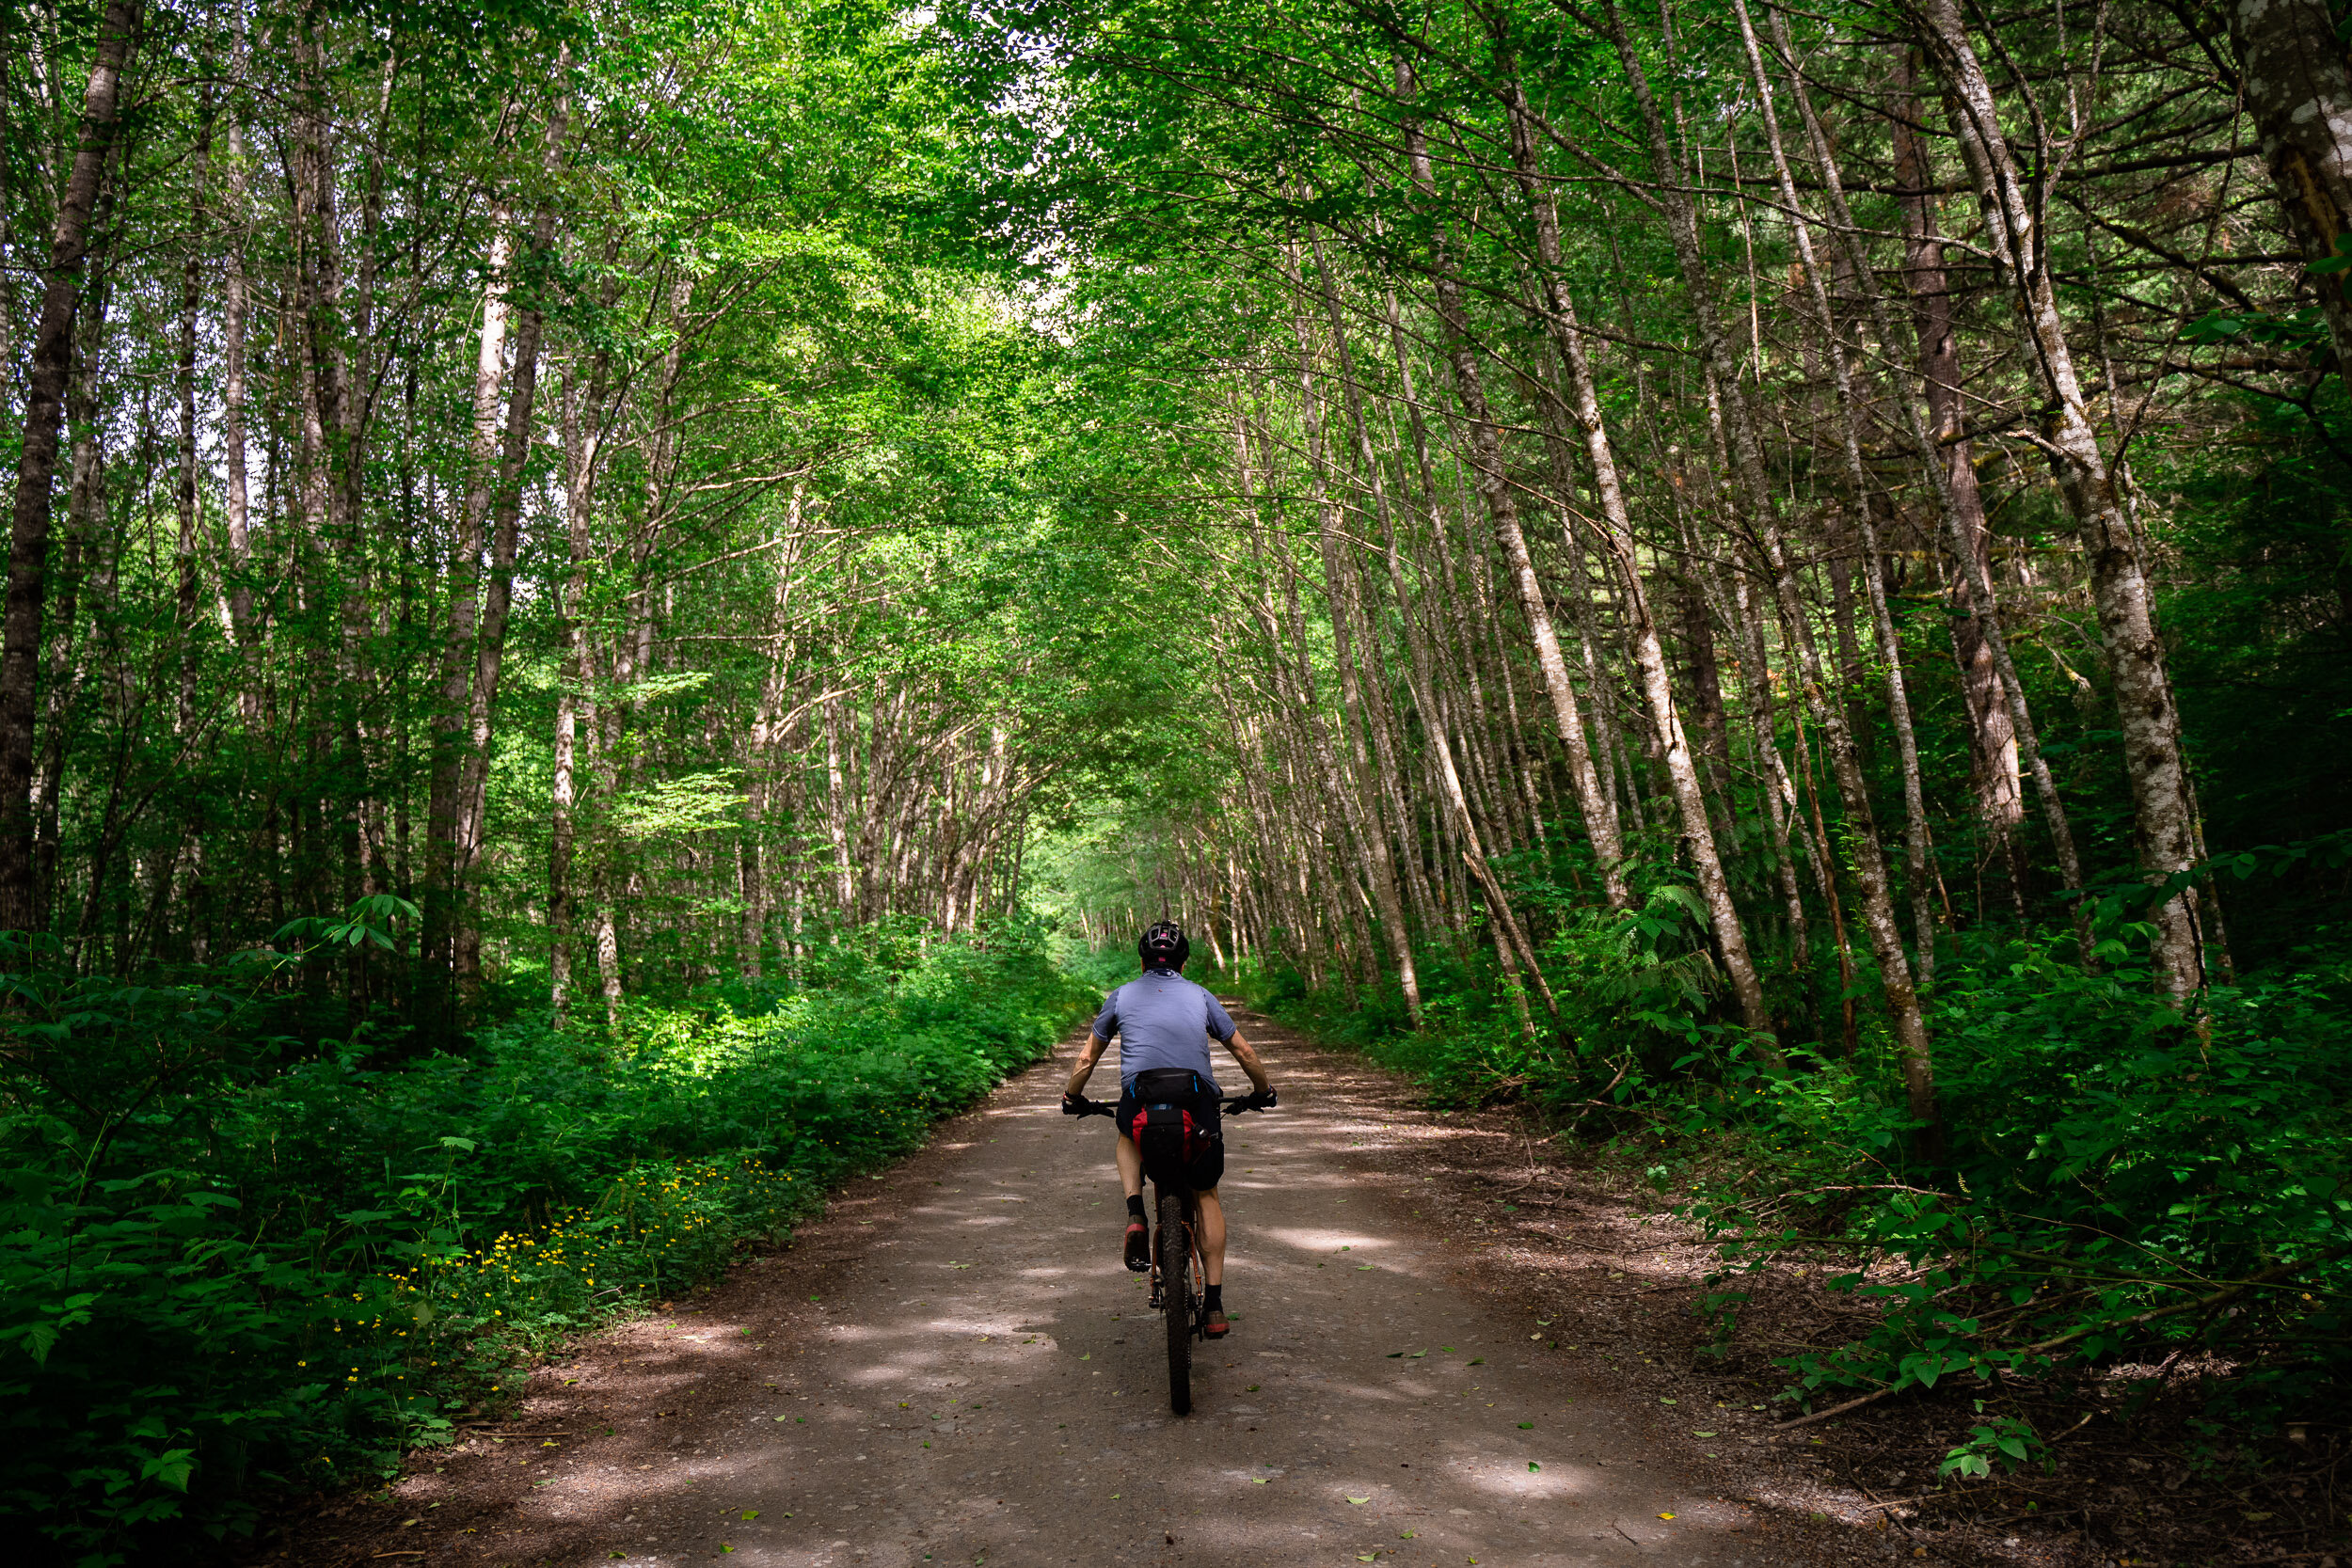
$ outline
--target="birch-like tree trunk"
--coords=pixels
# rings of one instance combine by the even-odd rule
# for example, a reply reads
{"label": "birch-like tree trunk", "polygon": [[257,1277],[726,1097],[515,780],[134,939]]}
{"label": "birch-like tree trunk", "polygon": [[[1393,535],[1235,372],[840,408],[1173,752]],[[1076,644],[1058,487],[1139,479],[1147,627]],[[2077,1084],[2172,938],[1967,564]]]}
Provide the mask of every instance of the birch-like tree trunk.
{"label": "birch-like tree trunk", "polygon": [[1536,145],[1523,90],[1507,59],[1502,61],[1503,94],[1510,117],[1515,170],[1534,223],[1544,318],[1564,372],[1566,413],[1581,436],[1598,515],[1592,527],[1611,564],[1637,676],[1681,822],[1681,833],[1723,962],[1746,1026],[1761,1039],[1772,1037],[1772,1020],[1719,854],[1697,767],[1681,718],[1643,575],[1622,479],[1605,423],[1573,297],[1565,287],[1557,211],[1540,175]]}
{"label": "birch-like tree trunk", "polygon": [[1820,730],[1846,815],[1847,836],[1862,901],[1864,924],[1879,965],[1882,991],[1904,1072],[1909,1108],[1920,1125],[1922,1153],[1941,1158],[1941,1119],[1935,1101],[1931,1044],[1894,908],[1892,891],[1867,784],[1842,705],[1833,700],[1780,522],[1778,504],[1762,453],[1756,420],[1720,321],[1690,187],[1615,1],[1607,0],[1607,16],[1619,58],[1643,117],[1678,263],[1705,356],[1720,388],[1735,497],[1745,522],[1755,529],[1780,609],[1784,637],[1794,657],[1804,699]]}
{"label": "birch-like tree trunk", "polygon": [[566,366],[560,399],[561,437],[564,458],[564,492],[568,562],[557,609],[559,663],[556,715],[552,740],[548,884],[550,1006],[558,1027],[564,1023],[569,1007],[578,895],[575,867],[577,829],[579,715],[585,677],[582,615],[593,555],[591,519],[598,442],[586,422],[600,409],[600,386],[590,391],[580,385],[575,367]]}
{"label": "birch-like tree trunk", "polygon": [[4,611],[0,611],[0,930],[31,931],[37,923],[31,788],[49,535],[65,387],[72,362],[74,321],[87,253],[87,228],[114,136],[122,71],[141,21],[141,0],[106,0],[83,103],[78,145],[57,210],[45,273],[42,305],[32,345],[11,519],[9,567]]}
{"label": "birch-like tree trunk", "polygon": [[[1385,721],[1361,688],[1379,681],[1379,659],[1361,614],[1362,586],[1352,541],[1340,535],[1335,513],[1326,511],[1322,545],[1345,705],[1356,718],[1350,736],[1359,776],[1373,775],[1361,831],[1371,862],[1366,867],[1412,1029],[1422,1026],[1422,1000],[1409,927],[1398,891],[1399,874],[1382,808],[1395,792],[1397,767]],[[1364,414],[1360,388],[1333,277],[1318,239],[1312,245],[1318,286],[1340,373],[1338,377],[1355,441],[1358,467],[1383,530],[1392,529],[1387,494]],[[1296,323],[1302,356],[1302,377],[1306,377],[1309,337],[1303,318]],[[1373,732],[1373,755],[1368,767],[1360,736],[1367,728]],[[1293,257],[1291,280],[1304,293],[1304,282]],[[1359,659],[1374,680],[1366,684],[1358,669]]]}
{"label": "birch-like tree trunk", "polygon": [[[1981,570],[1980,601],[1968,578],[1966,562],[1984,558],[1990,532],[1964,441],[1949,458],[1941,448],[1942,433],[1962,429],[1960,369],[1955,352],[1947,363],[1936,344],[1948,339],[1949,295],[1943,286],[1940,245],[1915,251],[1907,245],[1906,260],[1930,260],[1935,266],[1920,282],[1931,287],[1932,311],[1915,319],[1925,399],[1899,398],[1901,425],[1934,493],[1947,549],[1962,565],[1956,592],[1967,596],[1970,628],[1990,653],[2010,722],[2006,728],[2036,785],[2061,872],[2071,889],[2084,886],[2067,813],[2039,750],[2023,684],[2011,661],[1989,570]],[[1796,71],[1781,13],[1771,12],[1774,40],[1805,122],[1824,195],[1854,283],[1872,314],[1877,333],[1890,359],[1897,356],[1898,334],[1859,242],[1830,135],[1815,112],[1802,75]],[[1932,236],[1931,209],[1926,198],[1931,169],[1922,146],[1909,128],[1919,117],[1907,51],[1899,59],[1896,142],[1898,174],[1921,194],[1915,217],[1928,225],[1918,231]],[[2086,957],[2090,944],[2087,911],[2078,901],[2074,915]]]}
{"label": "birch-like tree trunk", "polygon": [[[1923,986],[1933,983],[1935,924],[1931,911],[1927,817],[1922,775],[1899,641],[1887,601],[1879,546],[1870,514],[1871,487],[1862,451],[1868,418],[1854,382],[1847,344],[1839,341],[1836,313],[1828,290],[1828,275],[1812,243],[1811,223],[1800,198],[1781,134],[1774,94],[1745,0],[1733,0],[1772,163],[1789,221],[1788,228],[1817,318],[1821,351],[1830,370],[1840,416],[1837,428],[1852,519],[1864,547],[1864,577],[1884,674],[1889,723],[1896,738],[1905,810],[1905,850],[1908,889],[1913,911],[1917,972]],[[1914,1114],[1928,1114],[1915,1103]]]}
{"label": "birch-like tree trunk", "polygon": [[[241,718],[248,734],[257,733],[261,722],[261,683],[254,666],[257,657],[249,506],[247,402],[247,327],[249,287],[246,260],[249,173],[240,105],[232,102],[227,116],[227,195],[221,208],[225,243],[222,293],[222,457],[224,475],[223,508],[227,546],[225,598],[230,636],[240,658],[239,701]],[[245,56],[241,40],[239,56],[241,69]]]}
{"label": "birch-like tree trunk", "polygon": [[174,713],[174,733],[185,736],[193,724],[199,670],[197,636],[200,623],[199,562],[199,535],[197,370],[199,309],[200,304],[206,222],[205,198],[212,141],[211,97],[209,87],[201,94],[199,132],[191,166],[192,187],[186,256],[183,259],[176,372],[179,421],[179,446],[174,504],[178,526],[174,558],[180,648],[180,679]]}
{"label": "birch-like tree trunk", "polygon": [[[2097,437],[2059,311],[2043,234],[1997,110],[1996,97],[1966,32],[1957,0],[1916,0],[1925,38],[1954,105],[1954,127],[1984,214],[1987,245],[2003,281],[2013,293],[2033,351],[2029,357],[2053,407],[2038,444],[2049,455],[2085,550],[2102,639],[2111,672],[2142,873],[2153,882],[2166,883],[2188,871],[2196,862],[2192,810],[2179,724],[2136,534]],[[2153,914],[2158,990],[2177,1006],[2189,1006],[2205,981],[2194,885],[2185,885],[2158,899]]]}
{"label": "birch-like tree trunk", "polygon": [[[480,924],[468,911],[469,892],[485,839],[488,777],[519,543],[519,527],[547,308],[540,292],[551,285],[556,223],[555,194],[544,189],[535,209],[529,248],[521,259],[525,299],[515,331],[510,387],[494,490],[489,563],[470,684],[467,745],[460,768],[454,861],[455,927],[452,942],[452,962],[460,985],[469,993],[478,988],[481,971]],[[559,97],[546,122],[542,178],[551,185],[560,168],[569,109],[569,99]],[[568,73],[567,50],[558,59],[559,73]]]}
{"label": "birch-like tree trunk", "polygon": [[[1488,404],[1460,277],[1447,250],[1449,243],[1440,225],[1432,270],[1436,307],[1446,335],[1445,352],[1469,430],[1469,446],[1477,487],[1525,616],[1539,672],[1610,907],[1621,910],[1631,904],[1623,868],[1623,848],[1613,799],[1597,777],[1586,731],[1546,598],[1521,528],[1518,505],[1504,465],[1501,432]],[[1406,131],[1411,179],[1425,197],[1437,198],[1434,169],[1422,131],[1413,123]],[[1411,66],[1400,56],[1394,67],[1399,102],[1410,103],[1416,90]]]}
{"label": "birch-like tree trunk", "polygon": [[478,657],[479,596],[485,529],[498,479],[501,430],[498,410],[505,363],[513,255],[510,212],[502,202],[493,206],[471,394],[471,436],[444,590],[446,605],[439,691],[432,721],[421,949],[422,974],[429,990],[440,996],[454,974],[455,933],[461,921],[464,775],[472,685]]}
{"label": "birch-like tree trunk", "polygon": [[1990,568],[1991,531],[1965,430],[1961,361],[1945,253],[1931,192],[1932,166],[1925,141],[1915,129],[1924,106],[1910,94],[1910,51],[1900,46],[1892,52],[1899,93],[1890,120],[1897,183],[1903,188],[1904,284],[1910,299],[1917,348],[1916,370],[1923,386],[1933,456],[1943,471],[1960,542],[1950,599],[1954,610],[1952,637],[1970,728],[1978,812],[2015,881],[2019,863],[2014,837],[2023,818],[2022,775],[2015,732],[1983,620],[1995,603]]}
{"label": "birch-like tree trunk", "polygon": [[2243,105],[2255,123],[2286,224],[2312,271],[2308,275],[2328,325],[2337,373],[2352,386],[2352,67],[2334,9],[2326,0],[2225,0],[2230,39],[2240,67]]}

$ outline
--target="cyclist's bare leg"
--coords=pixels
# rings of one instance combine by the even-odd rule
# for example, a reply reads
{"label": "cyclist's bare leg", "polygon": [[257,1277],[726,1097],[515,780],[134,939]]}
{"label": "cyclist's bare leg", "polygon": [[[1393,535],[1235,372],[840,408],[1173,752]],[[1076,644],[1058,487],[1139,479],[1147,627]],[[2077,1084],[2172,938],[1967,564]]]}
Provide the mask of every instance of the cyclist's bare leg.
{"label": "cyclist's bare leg", "polygon": [[1121,1131],[1116,1137],[1116,1163],[1125,1196],[1131,1197],[1141,1196],[1143,1189],[1143,1166],[1139,1148],[1130,1136]]}
{"label": "cyclist's bare leg", "polygon": [[1217,1193],[1212,1189],[1195,1193],[1199,1208],[1199,1241],[1202,1260],[1203,1285],[1221,1286],[1226,1243],[1226,1227]]}

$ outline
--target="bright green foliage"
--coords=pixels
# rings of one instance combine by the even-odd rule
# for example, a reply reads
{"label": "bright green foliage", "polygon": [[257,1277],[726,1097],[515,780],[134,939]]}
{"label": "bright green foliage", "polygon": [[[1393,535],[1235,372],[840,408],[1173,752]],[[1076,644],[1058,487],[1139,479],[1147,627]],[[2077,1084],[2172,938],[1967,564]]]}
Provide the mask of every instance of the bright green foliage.
{"label": "bright green foliage", "polygon": [[[1989,1476],[1996,1465],[2005,1468],[2018,1468],[2038,1453],[2046,1453],[2048,1445],[2024,1420],[2010,1417],[1996,1417],[1971,1429],[1967,1440],[1949,1450],[1937,1474],[1973,1480]],[[1984,1402],[1977,1401],[1976,1409],[1981,1415]]]}
{"label": "bright green foliage", "polygon": [[56,981],[21,964],[4,984],[34,1018],[39,1050],[11,1059],[0,1141],[7,1196],[0,1200],[0,1501],[40,1520],[49,1541],[102,1561],[170,1524],[232,1531],[272,1493],[370,1474],[403,1444],[445,1435],[455,1410],[499,1397],[527,1353],[645,1299],[711,1278],[747,1240],[778,1235],[820,1204],[829,1185],[916,1145],[929,1124],[1044,1051],[1089,1000],[1046,964],[1035,931],[1001,925],[982,942],[907,942],[888,965],[839,949],[824,990],[632,1005],[617,1039],[583,1039],[523,1020],[485,1032],[471,1053],[401,1056],[369,1035],[308,1043],[293,1032],[306,1006],[299,970],[234,968],[154,986]]}
{"label": "bright green foliage", "polygon": [[[1899,1262],[1909,1282],[1892,1285],[1866,1271],[1844,1283],[1883,1307],[1885,1327],[1860,1345],[1791,1363],[1804,1389],[1929,1384],[1947,1372],[2041,1371],[2055,1362],[2096,1359],[2145,1334],[2172,1348],[2277,1338],[2333,1362],[2343,1314],[2329,1295],[2352,1271],[2326,1260],[2352,1252],[2352,1151],[2341,1134],[2352,1084],[2340,1043],[2352,1021],[2352,957],[2337,946],[2214,994],[2209,1031],[2192,1029],[2153,1006],[2130,975],[2094,976],[2032,950],[1989,953],[1941,997],[1946,1087],[1968,1139],[1957,1152],[1955,1191],[1867,1190],[1901,1180],[1899,1108],[1878,1103],[1865,1078],[1838,1066],[1756,1096],[1773,1109],[1744,1131],[1796,1195],[1768,1218],[1752,1207],[1760,1191],[1709,1190],[1693,1205],[1748,1259],[1827,1239],[1851,1247],[1858,1263]],[[2273,1287],[2221,1294],[2229,1286],[2295,1263],[2315,1264]]]}
{"label": "bright green foliage", "polygon": [[[1571,921],[1549,950],[1571,1030],[1527,1035],[1500,1000],[1498,978],[1424,954],[1429,1022],[1418,1034],[1401,1031],[1391,1011],[1350,1010],[1284,971],[1239,977],[1258,1003],[1421,1077],[1438,1104],[1520,1099],[1572,1122],[1615,1127],[1621,1146],[1723,1248],[1725,1263],[1701,1305],[1726,1336],[1746,1298],[1741,1275],[1765,1264],[1844,1259],[1836,1286],[1876,1305],[1880,1326],[1851,1344],[1783,1358],[1794,1397],[1835,1401],[1868,1391],[2089,1366],[2122,1352],[2289,1347],[2308,1370],[2285,1381],[2256,1368],[2238,1395],[2312,1410],[2331,1401],[2344,1367],[2343,1290],[2352,1283],[2352,950],[2332,931],[2235,983],[2214,986],[2199,1025],[2153,1002],[2131,925],[2110,920],[2098,973],[2081,968],[2071,932],[2024,940],[1968,937],[1932,1001],[1940,1087],[1956,1137],[1947,1171],[1922,1168],[1909,1151],[1910,1122],[1884,1036],[1871,1030],[1854,1058],[1806,1049],[1774,1070],[1734,1030],[1708,1021],[1706,972],[1667,883],[1637,912]],[[2247,859],[2290,884],[2341,860],[2333,840]],[[1968,1449],[1971,1466],[2008,1449]]]}

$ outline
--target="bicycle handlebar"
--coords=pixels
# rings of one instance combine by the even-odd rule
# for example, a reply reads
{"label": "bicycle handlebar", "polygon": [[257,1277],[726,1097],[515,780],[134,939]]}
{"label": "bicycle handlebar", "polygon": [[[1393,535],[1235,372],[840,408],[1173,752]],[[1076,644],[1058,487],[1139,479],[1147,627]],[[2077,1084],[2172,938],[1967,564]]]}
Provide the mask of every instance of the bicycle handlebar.
{"label": "bicycle handlebar", "polygon": [[[1081,1117],[1098,1115],[1116,1119],[1117,1110],[1114,1102],[1091,1100],[1082,1095],[1065,1097],[1062,1103],[1063,1114]],[[1270,1110],[1274,1104],[1273,1091],[1268,1090],[1263,1100],[1259,1095],[1230,1097],[1221,1101],[1221,1107],[1226,1114]]]}

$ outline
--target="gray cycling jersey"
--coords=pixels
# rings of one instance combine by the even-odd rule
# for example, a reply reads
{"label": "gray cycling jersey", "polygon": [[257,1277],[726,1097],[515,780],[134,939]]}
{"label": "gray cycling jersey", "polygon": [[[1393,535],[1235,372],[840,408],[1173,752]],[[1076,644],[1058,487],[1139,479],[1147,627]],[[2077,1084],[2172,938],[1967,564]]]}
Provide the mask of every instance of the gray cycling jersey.
{"label": "gray cycling jersey", "polygon": [[1130,1088],[1138,1073],[1157,1069],[1185,1069],[1199,1073],[1218,1095],[1209,1052],[1209,1039],[1229,1042],[1237,1028],[1213,993],[1171,971],[1152,971],[1110,992],[1093,1025],[1093,1034],[1104,1040],[1120,1039],[1120,1082]]}

